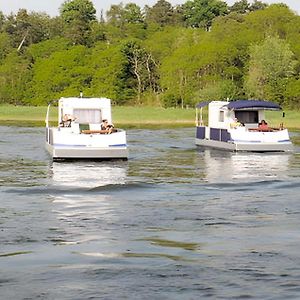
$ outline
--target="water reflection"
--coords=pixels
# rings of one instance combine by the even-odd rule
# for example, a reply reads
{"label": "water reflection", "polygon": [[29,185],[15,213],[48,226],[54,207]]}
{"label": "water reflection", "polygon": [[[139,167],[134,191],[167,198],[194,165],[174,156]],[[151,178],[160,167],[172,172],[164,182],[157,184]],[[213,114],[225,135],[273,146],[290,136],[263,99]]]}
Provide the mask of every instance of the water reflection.
{"label": "water reflection", "polygon": [[79,188],[90,188],[108,185],[125,184],[126,180],[127,172],[127,162],[82,162],[53,162],[50,171],[51,176],[54,184],[60,186],[70,187],[73,186]]}
{"label": "water reflection", "polygon": [[[50,178],[53,193],[49,192],[52,204],[52,211],[57,220],[58,224],[56,227],[52,228],[50,241],[56,245],[82,245],[83,243],[92,242],[96,244],[104,239],[108,239],[111,231],[110,224],[115,222],[119,219],[115,212],[118,208],[119,204],[116,200],[109,192],[126,185],[127,169],[128,163],[123,161],[107,162],[79,161],[71,162],[53,162],[50,166]],[[73,248],[73,250],[78,250],[78,248]]]}
{"label": "water reflection", "polygon": [[204,172],[206,175],[206,180],[209,182],[215,182],[242,181],[250,181],[282,178],[282,177],[287,175],[292,154],[280,153],[237,153],[215,150],[206,150],[199,154],[203,157],[204,168]]}

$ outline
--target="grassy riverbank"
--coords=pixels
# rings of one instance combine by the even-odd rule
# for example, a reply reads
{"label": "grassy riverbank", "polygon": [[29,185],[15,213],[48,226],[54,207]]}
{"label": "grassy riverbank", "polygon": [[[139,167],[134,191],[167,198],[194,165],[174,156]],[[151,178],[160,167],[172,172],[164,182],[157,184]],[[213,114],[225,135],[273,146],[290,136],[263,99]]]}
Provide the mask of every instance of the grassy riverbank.
{"label": "grassy riverbank", "polygon": [[[143,107],[113,106],[113,120],[116,126],[129,128],[130,127],[178,127],[180,126],[191,127],[195,125],[195,109],[188,109],[151,107]],[[44,123],[47,107],[34,107],[24,106],[0,105],[0,124],[3,125],[36,126],[44,126]],[[282,113],[278,112],[266,111],[266,119],[272,127],[278,127],[281,122],[283,122],[285,127],[294,130],[300,130],[300,112],[292,111],[285,111],[285,118],[282,118]],[[57,107],[51,107],[50,116],[51,123],[56,124],[57,122]]]}
{"label": "grassy riverbank", "polygon": [[[195,118],[195,109],[178,109],[170,108],[166,109],[157,107],[138,107],[116,106],[112,108],[113,120],[116,126],[135,127],[163,126],[167,127],[178,126],[194,126]],[[2,125],[9,124],[7,125],[18,124],[22,125],[29,124],[36,124],[36,126],[44,126],[47,107],[31,107],[6,105],[2,105],[0,108],[0,122]],[[50,114],[50,119],[51,123],[56,124],[57,122],[57,107],[51,107]]]}

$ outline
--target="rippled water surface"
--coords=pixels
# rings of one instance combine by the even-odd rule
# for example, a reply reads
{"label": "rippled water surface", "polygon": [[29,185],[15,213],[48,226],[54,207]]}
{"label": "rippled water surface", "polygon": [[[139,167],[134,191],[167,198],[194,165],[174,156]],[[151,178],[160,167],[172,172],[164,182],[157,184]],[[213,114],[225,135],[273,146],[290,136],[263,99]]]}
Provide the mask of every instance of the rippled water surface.
{"label": "rippled water surface", "polygon": [[130,147],[130,157],[129,161],[52,163],[44,149],[44,128],[22,128],[1,126],[0,134],[0,299],[300,299],[300,180],[300,156],[298,147],[293,154],[238,154],[214,150],[198,149],[194,146],[194,129],[128,130],[128,140]]}

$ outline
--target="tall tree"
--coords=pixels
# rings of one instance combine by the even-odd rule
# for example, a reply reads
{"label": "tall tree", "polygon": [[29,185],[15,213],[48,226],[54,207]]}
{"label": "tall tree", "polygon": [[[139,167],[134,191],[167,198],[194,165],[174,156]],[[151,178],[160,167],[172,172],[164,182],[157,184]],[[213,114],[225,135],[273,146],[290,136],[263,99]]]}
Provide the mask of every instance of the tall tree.
{"label": "tall tree", "polygon": [[88,23],[96,19],[96,10],[93,5],[92,1],[88,0],[66,0],[62,5],[60,9],[60,13],[65,22],[70,23],[77,19],[80,19],[87,23]]}
{"label": "tall tree", "polygon": [[286,5],[276,4],[272,4],[265,9],[256,11],[245,16],[245,18],[248,28],[256,32],[256,34],[262,38],[264,38],[269,35],[280,36],[278,37],[285,40],[287,33],[287,28],[290,27],[289,23],[296,21],[295,15]]}
{"label": "tall tree", "polygon": [[163,27],[164,26],[173,24],[175,20],[174,19],[174,11],[172,6],[168,1],[164,0],[158,0],[158,2],[152,7],[147,6],[145,7],[146,15],[146,22],[149,23],[153,23],[158,24],[158,25]]}
{"label": "tall tree", "polygon": [[107,11],[107,15],[108,23],[109,23],[115,26],[120,27],[124,26],[126,24],[137,24],[142,23],[144,22],[144,18],[140,7],[137,5],[133,3],[129,3],[124,6],[123,3],[121,3],[117,5],[111,5],[110,9]]}
{"label": "tall tree", "polygon": [[127,91],[126,84],[123,72],[124,65],[126,65],[126,58],[122,55],[121,50],[121,46],[117,44],[113,45],[108,44],[104,42],[98,42],[93,49],[89,61],[91,60],[90,67],[93,71],[93,76],[91,84],[91,93],[94,95],[99,95],[113,99],[118,105],[126,104],[127,96]]}
{"label": "tall tree", "polygon": [[12,42],[10,37],[7,33],[3,32],[4,33],[0,33],[0,61],[6,57],[12,50]]}
{"label": "tall tree", "polygon": [[247,0],[242,0],[235,2],[230,8],[230,12],[235,12],[243,14],[247,13],[249,10],[249,6],[250,6]]}
{"label": "tall tree", "polygon": [[29,80],[28,73],[29,62],[20,55],[17,51],[13,51],[6,56],[2,61],[0,67],[0,102],[4,103],[21,104],[23,103],[25,97],[25,93],[27,86]]}
{"label": "tall tree", "polygon": [[[29,16],[26,9],[22,9],[18,11],[17,15],[12,14],[7,17],[7,21],[5,22],[4,29],[10,36],[12,36],[14,47],[18,47],[23,39],[28,36],[30,27]],[[24,39],[25,44],[28,44],[28,38],[26,42]]]}
{"label": "tall tree", "polygon": [[136,96],[136,100],[135,104],[139,105],[142,104],[141,101],[142,93],[149,88],[154,89],[155,82],[154,81],[155,76],[153,75],[155,71],[155,64],[150,53],[147,52],[145,48],[141,47],[138,42],[134,41],[130,41],[125,43],[122,49],[122,52],[126,59],[126,62],[124,70],[124,75],[127,79],[127,83],[130,88],[135,92]]}
{"label": "tall tree", "polygon": [[4,23],[3,28],[12,38],[13,44],[16,49],[19,46],[26,46],[46,40],[51,37],[51,21],[50,17],[46,14],[42,13],[37,13],[33,12],[29,14],[26,9],[20,9],[16,15],[11,14]]}
{"label": "tall tree", "polygon": [[64,27],[64,23],[63,19],[59,16],[51,18],[50,17],[49,24],[49,37],[50,39],[54,38],[54,39],[58,37],[62,37],[64,36],[64,32],[63,27]]}
{"label": "tall tree", "polygon": [[[173,51],[167,53],[167,55],[161,59],[160,75],[162,88],[164,91],[163,99],[166,106],[179,106],[183,107],[186,105],[191,105],[193,101],[193,94],[196,89],[199,88],[199,78],[197,78],[197,73],[203,60],[199,54],[199,49],[204,49],[202,44],[200,48],[199,41],[205,39],[206,32],[202,30],[184,29],[179,30],[181,31],[173,32],[176,35],[181,34],[173,41],[173,45],[170,47]],[[208,51],[205,51],[205,59],[208,55]]]}
{"label": "tall tree", "polygon": [[252,4],[250,5],[249,10],[251,11],[262,10],[268,7],[268,4],[267,4],[263,2],[258,0],[254,0]]}
{"label": "tall tree", "polygon": [[223,1],[219,0],[188,0],[183,6],[183,12],[185,20],[185,25],[195,28],[205,28],[207,31],[211,27],[212,21],[215,17],[224,15],[228,13],[228,8],[227,4]]}
{"label": "tall tree", "polygon": [[93,5],[93,3],[89,0],[66,0],[62,5],[60,9],[60,14],[64,21],[66,26],[66,34],[71,40],[74,44],[78,44],[87,45],[89,42],[89,36],[91,28],[91,22],[96,20],[96,10]]}
{"label": "tall tree", "polygon": [[33,77],[30,86],[31,90],[32,104],[39,105],[44,105],[51,99],[56,99],[63,96],[78,95],[80,91],[84,91],[87,96],[91,85],[92,77],[93,72],[89,65],[89,50],[85,47],[81,45],[77,45],[65,50],[59,51],[52,53],[48,58],[47,56],[43,59],[37,60],[32,69]]}
{"label": "tall tree", "polygon": [[2,28],[5,21],[5,17],[2,11],[0,11],[0,31],[2,31]]}
{"label": "tall tree", "polygon": [[288,78],[292,76],[294,72],[296,63],[293,57],[293,53],[290,49],[289,45],[277,37],[267,37],[262,44],[252,46],[250,50],[249,73],[245,85],[247,91],[250,97],[255,97],[253,98],[272,100],[282,104],[284,100],[284,93]]}
{"label": "tall tree", "polygon": [[285,98],[284,105],[292,109],[295,109],[299,111],[300,107],[300,82],[299,78],[290,78],[287,84],[285,93],[284,94]]}
{"label": "tall tree", "polygon": [[141,39],[145,38],[145,34],[146,27],[144,23],[144,17],[140,7],[133,3],[129,3],[124,6],[121,2],[119,5],[112,5],[110,9],[107,13],[107,27],[108,31],[107,35],[109,40],[119,40],[125,38],[135,37]]}
{"label": "tall tree", "polygon": [[133,24],[137,24],[145,22],[144,21],[143,15],[140,7],[137,5],[133,3],[129,3],[125,5],[122,15],[122,18],[125,23]]}

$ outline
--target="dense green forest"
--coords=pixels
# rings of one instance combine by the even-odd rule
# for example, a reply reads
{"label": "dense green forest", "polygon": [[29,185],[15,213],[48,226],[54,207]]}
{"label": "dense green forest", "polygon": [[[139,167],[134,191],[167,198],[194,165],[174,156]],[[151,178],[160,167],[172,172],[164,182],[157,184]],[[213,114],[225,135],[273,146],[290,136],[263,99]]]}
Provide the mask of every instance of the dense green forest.
{"label": "dense green forest", "polygon": [[221,0],[189,0],[181,5],[173,6],[165,0],[158,0],[155,5],[142,8],[133,3],[114,5],[106,12],[96,12],[91,0],[67,0],[62,4],[58,17],[51,17],[44,13],[32,12],[20,9],[17,14],[5,15],[0,11],[0,103],[22,105],[45,105],[50,101],[65,96],[77,96],[81,90],[85,96],[103,96],[111,98],[118,105],[153,105],[167,107],[181,107],[192,106],[199,101],[211,99],[262,99],[271,100],[291,109],[300,109],[300,17],[284,4],[276,4],[268,5],[260,1],[254,1],[251,5],[245,0],[236,1],[231,7]]}

